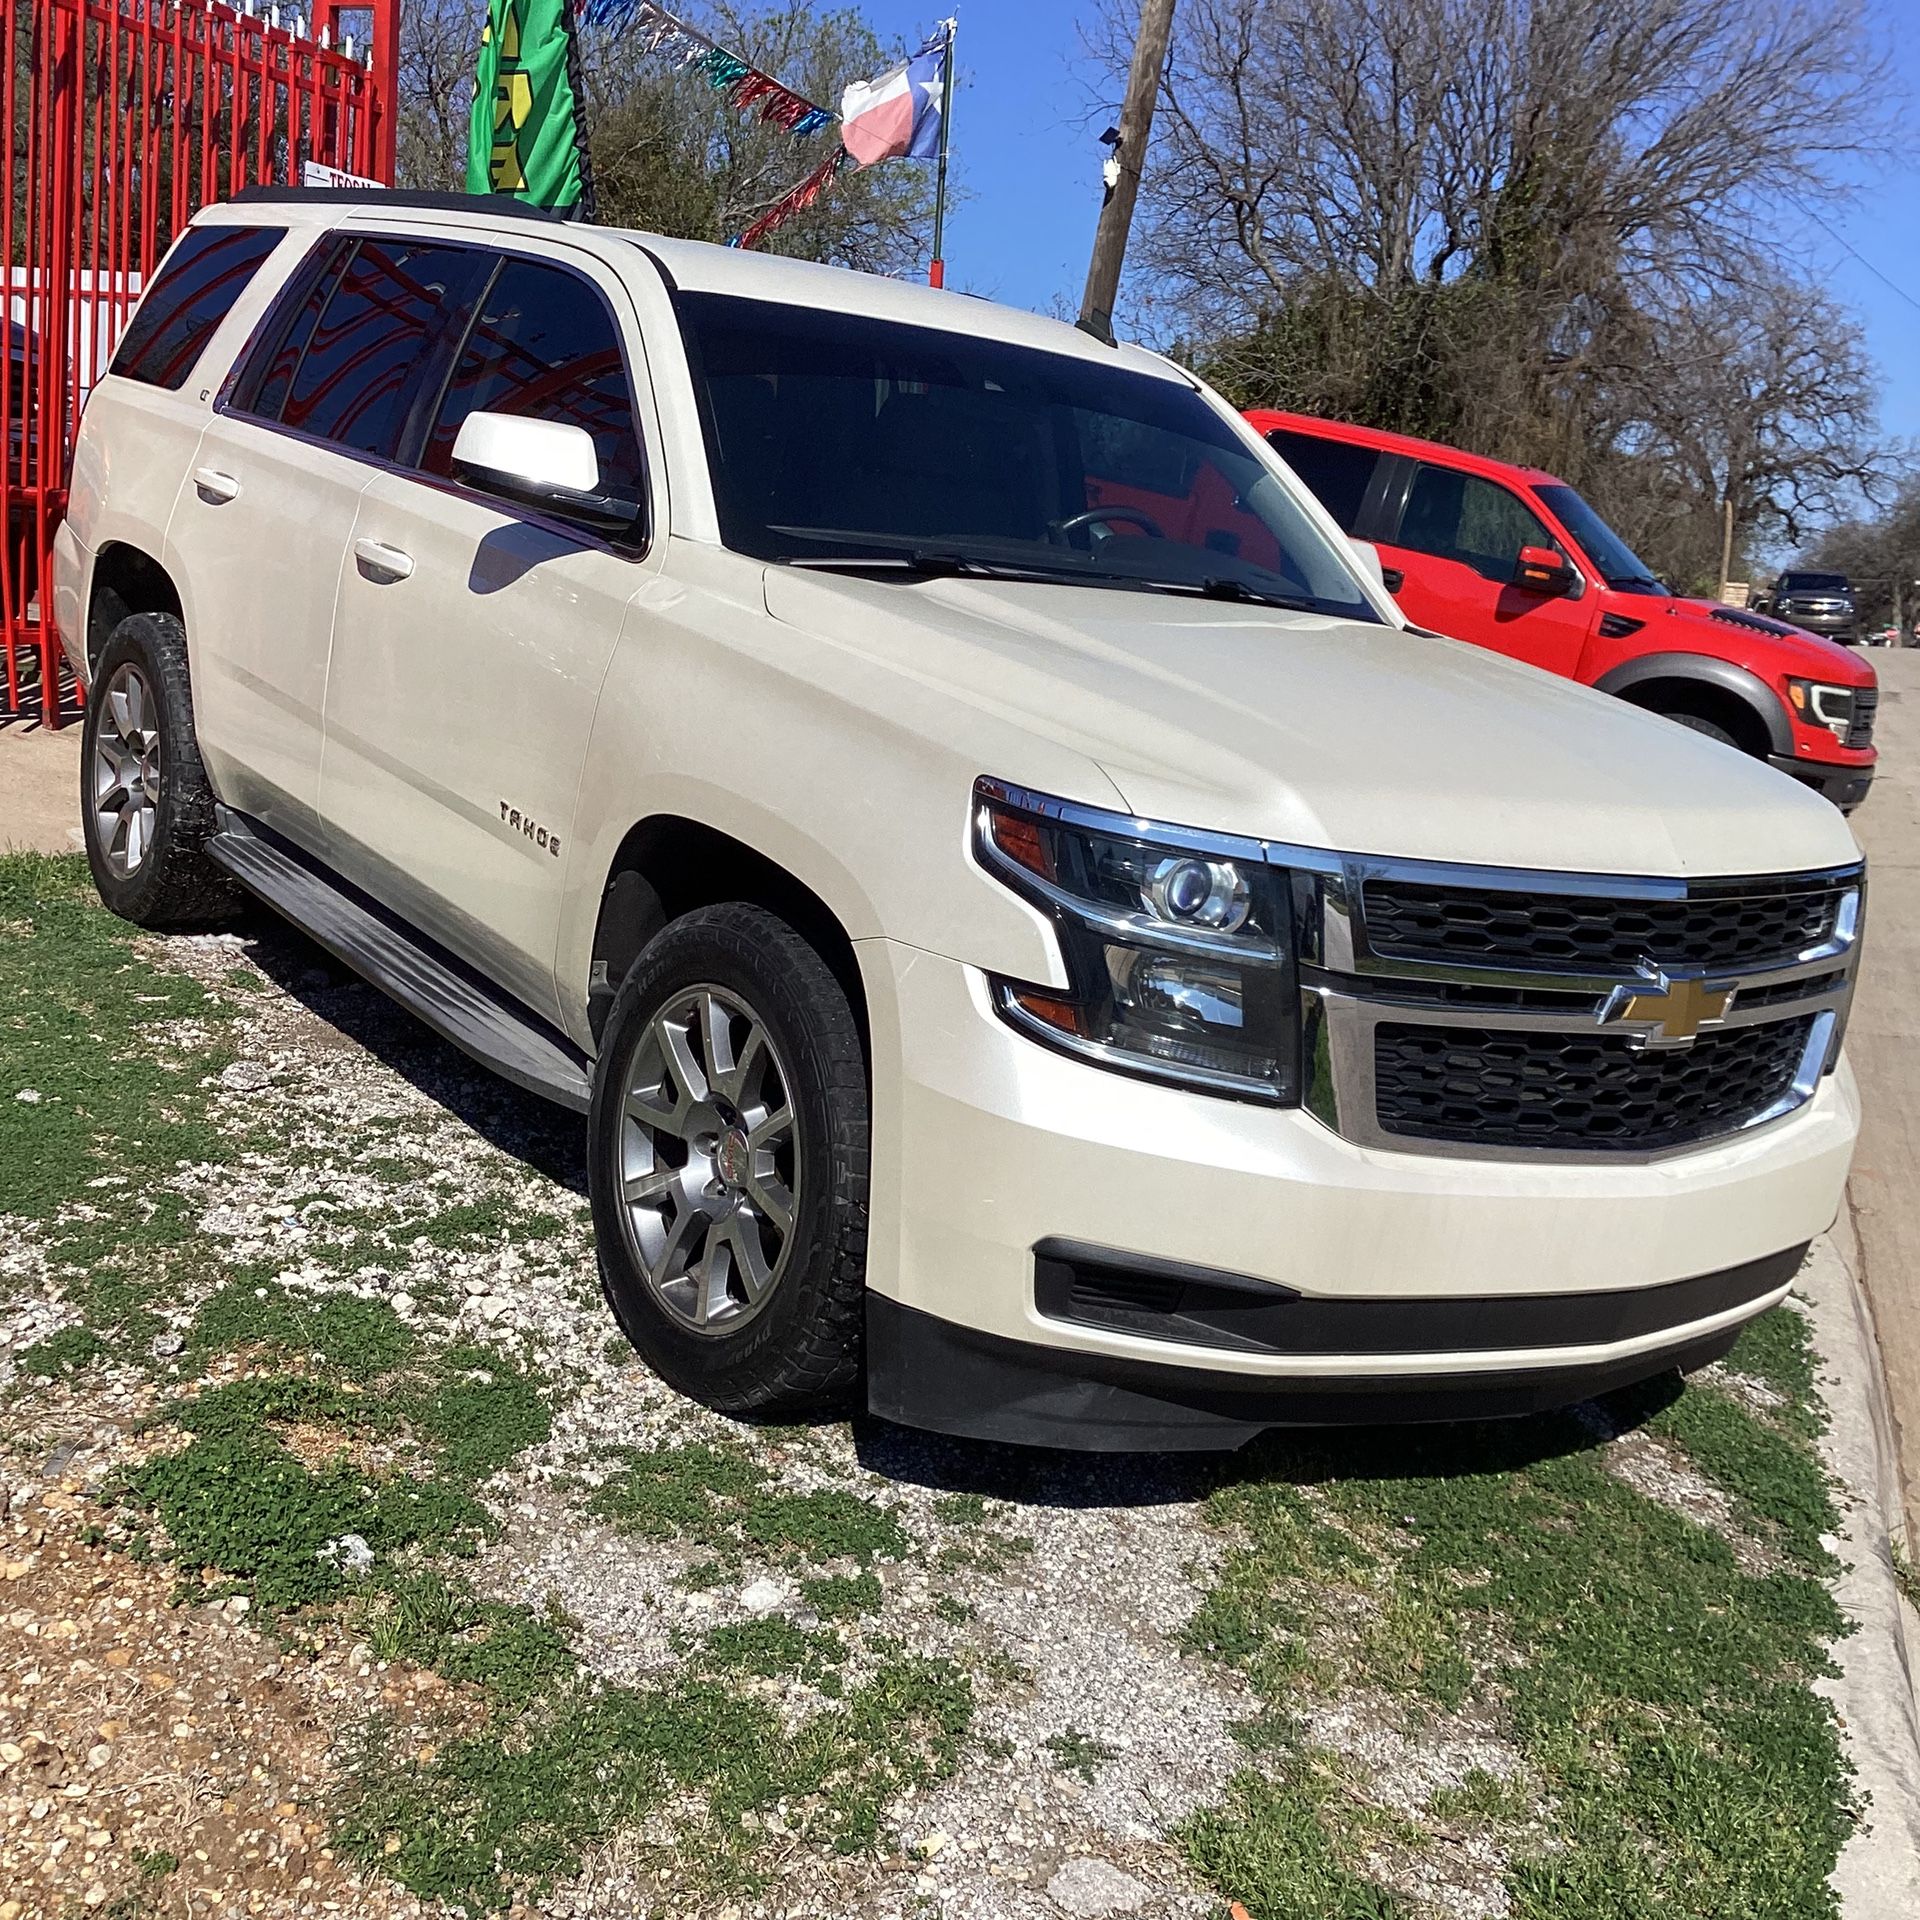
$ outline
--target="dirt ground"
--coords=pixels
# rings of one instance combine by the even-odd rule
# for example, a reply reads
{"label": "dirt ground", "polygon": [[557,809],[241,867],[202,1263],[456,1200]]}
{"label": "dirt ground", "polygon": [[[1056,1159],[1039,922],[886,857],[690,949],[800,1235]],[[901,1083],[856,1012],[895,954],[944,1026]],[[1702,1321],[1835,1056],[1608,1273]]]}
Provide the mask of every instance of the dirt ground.
{"label": "dirt ground", "polygon": [[80,725],[74,720],[55,732],[34,721],[0,720],[0,850],[18,849],[49,853],[72,853],[83,845],[77,811]]}

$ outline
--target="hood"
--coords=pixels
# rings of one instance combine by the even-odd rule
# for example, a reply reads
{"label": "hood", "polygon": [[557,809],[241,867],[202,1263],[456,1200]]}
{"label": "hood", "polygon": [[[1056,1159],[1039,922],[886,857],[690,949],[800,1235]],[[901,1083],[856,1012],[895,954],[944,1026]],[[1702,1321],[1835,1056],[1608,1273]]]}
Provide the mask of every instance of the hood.
{"label": "hood", "polygon": [[[1730,646],[1756,642],[1766,647],[1769,670],[1846,686],[1871,686],[1877,682],[1873,667],[1856,650],[1798,627],[1782,619],[1697,598],[1673,598],[1647,623],[1646,638],[1656,644],[1669,632],[1675,645],[1724,655]],[[1622,611],[1646,619],[1638,604],[1630,608],[1623,599],[1616,603]]]}
{"label": "hood", "polygon": [[[770,567],[764,577],[768,612],[958,703],[951,739],[964,739],[965,709],[990,717],[1001,740],[1009,723],[1096,762],[1134,813],[1162,821],[1346,852],[1565,870],[1681,876],[1784,871],[1837,865],[1859,857],[1844,819],[1822,799],[1760,763],[1621,702],[1479,649],[1390,627],[1170,595],[984,580],[891,581]],[[981,765],[977,772],[1043,786],[1018,765]]]}

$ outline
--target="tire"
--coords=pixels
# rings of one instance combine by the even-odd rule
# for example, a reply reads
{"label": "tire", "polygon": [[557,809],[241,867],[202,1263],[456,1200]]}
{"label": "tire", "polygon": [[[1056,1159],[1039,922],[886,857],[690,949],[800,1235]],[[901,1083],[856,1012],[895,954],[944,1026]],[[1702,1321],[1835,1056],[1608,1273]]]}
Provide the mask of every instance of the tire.
{"label": "tire", "polygon": [[165,613],[137,613],[120,620],[99,654],[91,676],[82,737],[80,799],[86,850],[99,896],[114,913],[142,927],[157,929],[209,923],[229,915],[239,904],[239,888],[207,858],[204,848],[215,827],[214,798],[197,746],[184,630],[178,619]]}
{"label": "tire", "polygon": [[1733,748],[1737,751],[1744,751],[1735,736],[1713,721],[1692,713],[1680,712],[1669,712],[1664,715],[1676,724]]}
{"label": "tire", "polygon": [[[839,1407],[859,1378],[864,1316],[870,1117],[864,1050],[847,996],[818,953],[785,922],[756,906],[730,904],[698,910],[670,923],[640,954],[615,996],[603,1033],[588,1121],[589,1181],[603,1290],[616,1320],[638,1351],[667,1383],[719,1412],[777,1418],[819,1413]],[[790,1226],[778,1231],[783,1200]]]}

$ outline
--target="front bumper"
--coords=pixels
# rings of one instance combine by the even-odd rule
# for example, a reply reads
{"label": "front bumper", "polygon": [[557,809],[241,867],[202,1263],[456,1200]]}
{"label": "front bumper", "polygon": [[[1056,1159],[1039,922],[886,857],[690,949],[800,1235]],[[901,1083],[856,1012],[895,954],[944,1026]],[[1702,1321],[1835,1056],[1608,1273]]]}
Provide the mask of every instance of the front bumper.
{"label": "front bumper", "polygon": [[[1430,1418],[1557,1405],[1723,1351],[1742,1323],[1783,1297],[1802,1246],[1832,1223],[1859,1125],[1856,1093],[1844,1065],[1791,1117],[1701,1150],[1630,1165],[1456,1158],[1364,1147],[1338,1137],[1306,1112],[1263,1109],[1127,1079],[1052,1053],[1012,1032],[993,1014],[982,975],[939,956],[880,941],[860,943],[873,1024],[875,1141],[870,1238],[869,1404],[886,1418],[985,1437],[1084,1447],[1233,1446],[1268,1424]],[[1261,1308],[1302,1301],[1301,1323],[1431,1329],[1286,1343],[1201,1315],[1200,1326],[1069,1318],[1035,1284],[1058,1242],[1096,1250],[1118,1267],[1202,1269]]]}
{"label": "front bumper", "polygon": [[1875,763],[1871,761],[1863,765],[1824,763],[1797,759],[1791,755],[1769,755],[1769,764],[1814,789],[1844,813],[1850,813],[1866,799],[1874,777]]}
{"label": "front bumper", "polygon": [[1775,617],[1807,632],[1845,644],[1852,644],[1858,639],[1858,617],[1856,613],[1817,613],[1780,610]]}

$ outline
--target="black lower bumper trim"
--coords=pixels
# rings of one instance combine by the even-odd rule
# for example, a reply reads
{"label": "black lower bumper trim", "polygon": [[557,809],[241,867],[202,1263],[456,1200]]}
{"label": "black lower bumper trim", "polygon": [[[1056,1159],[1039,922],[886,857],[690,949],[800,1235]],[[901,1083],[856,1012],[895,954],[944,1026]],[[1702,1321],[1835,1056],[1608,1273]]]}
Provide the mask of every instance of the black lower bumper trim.
{"label": "black lower bumper trim", "polygon": [[868,1400],[873,1414],[909,1426],[982,1440],[1095,1452],[1232,1450],[1273,1426],[1381,1425],[1520,1416],[1549,1411],[1638,1383],[1670,1369],[1692,1370],[1724,1355],[1737,1337],[1738,1325],[1676,1346],[1592,1366],[1510,1370],[1464,1375],[1254,1376],[1041,1346],[967,1328],[871,1292],[867,1302]]}
{"label": "black lower bumper trim", "polygon": [[1035,1247],[1035,1302],[1044,1317],[1187,1344],[1277,1355],[1344,1355],[1513,1350],[1612,1345],[1696,1323],[1759,1299],[1790,1281],[1805,1257],[1806,1243],[1735,1266],[1661,1285],[1553,1294],[1362,1297],[1307,1296],[1282,1285],[1050,1239]]}
{"label": "black lower bumper trim", "polygon": [[1769,757],[1769,764],[1813,788],[1843,812],[1850,812],[1866,798],[1874,776],[1874,765],[1846,766],[1797,760],[1792,755],[1774,755]]}

